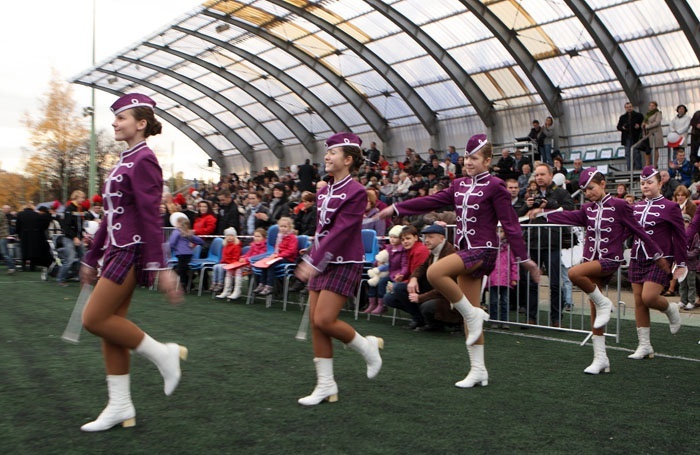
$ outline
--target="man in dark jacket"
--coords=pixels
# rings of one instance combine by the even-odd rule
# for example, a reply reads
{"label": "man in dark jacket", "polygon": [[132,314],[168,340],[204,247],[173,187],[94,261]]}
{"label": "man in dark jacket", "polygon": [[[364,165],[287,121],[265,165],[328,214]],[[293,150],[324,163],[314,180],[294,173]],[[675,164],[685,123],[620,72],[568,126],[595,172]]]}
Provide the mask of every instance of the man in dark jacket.
{"label": "man in dark jacket", "polygon": [[216,235],[223,235],[224,230],[229,227],[233,227],[238,234],[242,234],[240,227],[240,214],[237,205],[233,199],[230,190],[224,189],[218,192],[219,208],[220,206],[218,220],[216,231]]}
{"label": "man in dark jacket", "polygon": [[46,232],[52,217],[47,213],[42,214],[36,211],[32,202],[28,202],[24,209],[17,214],[16,223],[16,234],[19,236],[22,255],[22,261],[23,265],[28,262],[31,271],[37,266],[42,267],[50,266],[51,258],[50,248],[46,236]]}
{"label": "man in dark jacket", "polygon": [[298,169],[298,176],[299,182],[298,187],[300,192],[308,191],[315,192],[314,182],[318,180],[319,177],[312,164],[310,164],[310,160],[306,159],[304,164],[300,165]]}
{"label": "man in dark jacket", "polygon": [[431,253],[423,263],[414,270],[408,282],[394,283],[392,291],[386,294],[383,301],[385,306],[401,309],[412,316],[412,322],[406,327],[413,329],[430,331],[442,329],[442,322],[457,323],[461,322],[461,317],[457,311],[451,309],[450,303],[437,291],[432,287],[427,278],[427,270],[435,262],[455,252],[454,246],[445,239],[445,228],[439,224],[433,224],[423,229],[424,243]]}
{"label": "man in dark jacket", "polygon": [[629,102],[625,104],[625,113],[619,119],[617,126],[617,130],[621,132],[621,143],[625,148],[625,154],[628,170],[631,162],[635,169],[641,169],[642,165],[641,152],[637,149],[631,150],[632,145],[636,143],[641,137],[643,131],[642,124],[644,120],[644,116],[639,112],[634,111],[633,104]]}
{"label": "man in dark jacket", "polygon": [[65,259],[58,273],[57,280],[59,286],[67,286],[66,282],[69,272],[76,262],[82,257],[83,251],[82,247],[83,227],[82,204],[86,197],[84,192],[80,190],[74,190],[71,195],[71,200],[66,204],[62,226],[64,234],[64,238],[60,247],[63,248]]}
{"label": "man in dark jacket", "polygon": [[[562,308],[562,301],[560,273],[561,267],[561,249],[571,247],[571,229],[558,227],[548,227],[546,221],[540,218],[532,219],[526,233],[531,259],[546,267],[549,283],[551,307],[551,324],[557,328],[560,324],[560,316]],[[574,210],[575,206],[570,194],[567,190],[554,184],[552,168],[546,164],[540,164],[535,167],[534,176],[539,191],[536,195],[527,195],[524,206],[520,210],[518,216],[528,215],[531,210],[541,208],[552,210],[560,208],[564,210]],[[538,284],[530,279],[527,304],[528,310],[528,323],[535,324],[537,320],[539,300],[538,295],[539,289]]]}

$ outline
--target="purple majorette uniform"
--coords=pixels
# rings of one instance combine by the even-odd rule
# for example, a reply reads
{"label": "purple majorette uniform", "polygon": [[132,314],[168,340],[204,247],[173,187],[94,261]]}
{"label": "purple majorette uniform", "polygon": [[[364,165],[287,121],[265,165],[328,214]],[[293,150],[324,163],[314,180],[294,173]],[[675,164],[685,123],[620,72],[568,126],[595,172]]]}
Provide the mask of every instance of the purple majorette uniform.
{"label": "purple majorette uniform", "polygon": [[[361,277],[364,260],[364,249],[362,235],[362,224],[367,202],[367,194],[364,186],[352,179],[352,175],[348,175],[337,182],[332,177],[327,186],[319,190],[316,197],[317,211],[317,220],[314,240],[309,253],[302,258],[307,263],[320,273],[310,279],[308,288],[312,291],[328,290],[344,296],[352,296],[356,291]],[[336,133],[325,142],[326,150],[347,146],[360,148],[361,139],[352,133]]]}
{"label": "purple majorette uniform", "polygon": [[554,212],[544,213],[548,220],[555,223],[581,226],[586,228],[583,254],[584,261],[600,261],[604,272],[614,273],[624,261],[624,242],[631,233],[647,243],[649,252],[657,258],[661,256],[661,249],[641,227],[635,222],[631,207],[625,200],[613,197],[608,193],[599,201],[586,203],[578,210],[574,211]]}
{"label": "purple majorette uniform", "polygon": [[[159,206],[161,201],[163,185],[162,172],[155,155],[145,141],[121,153],[120,159],[107,178],[103,189],[104,217],[94,238],[93,246],[84,257],[83,263],[91,267],[96,267],[99,259],[106,254],[109,258],[109,252],[114,249],[138,249],[138,261],[137,268],[144,270],[162,270],[167,268],[163,246],[162,220],[159,214]],[[106,259],[103,274],[108,265]],[[129,269],[132,264],[125,264]]]}
{"label": "purple majorette uniform", "polygon": [[395,213],[400,216],[421,214],[450,205],[455,206],[457,225],[455,231],[454,243],[459,249],[458,253],[468,267],[469,256],[487,252],[493,258],[483,258],[484,262],[490,262],[486,268],[491,270],[481,270],[480,274],[488,275],[492,271],[498,253],[499,245],[497,226],[499,220],[508,239],[517,262],[524,262],[530,258],[524,242],[516,214],[511,205],[511,198],[503,181],[486,172],[453,180],[449,187],[435,194],[401,202],[394,205]]}

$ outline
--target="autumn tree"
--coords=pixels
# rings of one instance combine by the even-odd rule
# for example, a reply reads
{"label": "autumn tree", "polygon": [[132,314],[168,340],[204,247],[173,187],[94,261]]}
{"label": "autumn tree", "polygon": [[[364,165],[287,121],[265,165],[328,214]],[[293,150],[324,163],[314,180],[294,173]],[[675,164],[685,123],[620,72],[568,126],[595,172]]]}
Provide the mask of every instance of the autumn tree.
{"label": "autumn tree", "polygon": [[30,161],[31,171],[38,180],[48,184],[51,189],[59,189],[63,200],[72,189],[85,188],[86,176],[83,169],[85,149],[90,134],[84,124],[84,119],[76,112],[76,102],[73,98],[72,87],[60,78],[54,69],[48,91],[41,100],[41,115],[39,119],[34,119],[27,114],[24,120],[30,134],[30,143],[36,152]]}
{"label": "autumn tree", "polygon": [[0,172],[0,205],[9,205],[15,210],[19,209],[25,204],[30,201],[34,202],[38,202],[39,188],[35,179],[30,176],[25,176],[16,173]]}

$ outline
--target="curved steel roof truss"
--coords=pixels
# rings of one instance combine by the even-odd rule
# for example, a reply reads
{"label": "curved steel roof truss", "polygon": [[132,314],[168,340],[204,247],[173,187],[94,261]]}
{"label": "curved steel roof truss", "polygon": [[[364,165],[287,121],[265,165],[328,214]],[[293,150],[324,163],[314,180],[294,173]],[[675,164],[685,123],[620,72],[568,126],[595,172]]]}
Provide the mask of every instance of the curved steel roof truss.
{"label": "curved steel roof truss", "polygon": [[411,37],[440,65],[459,88],[464,96],[468,99],[485,125],[489,127],[494,126],[494,111],[492,103],[474,81],[448,52],[418,26],[403,15],[394,8],[380,0],[363,0],[377,11],[384,15],[397,25],[407,35]]}
{"label": "curved steel roof truss", "polygon": [[[142,59],[138,60],[121,56],[121,59],[131,63],[144,66],[153,70],[167,75],[199,91],[216,102],[236,116],[247,126],[267,145],[277,158],[282,158],[282,145],[275,135],[271,133],[269,129],[246,111],[226,97],[197,81],[187,77],[183,76],[172,70],[155,65]],[[191,56],[169,48],[146,43],[147,46],[174,55],[201,66],[218,75],[225,78],[225,71],[209,63]]]}
{"label": "curved steel roof truss", "polygon": [[639,77],[619,45],[591,7],[584,0],[565,0],[566,3],[578,18],[596,43],[610,65],[612,70],[618,79],[629,100],[633,105],[637,105],[639,102],[641,82]]}
{"label": "curved steel roof truss", "polygon": [[266,0],[270,3],[286,9],[292,13],[305,19],[344,44],[358,56],[366,62],[385,79],[397,93],[404,100],[436,143],[439,136],[436,115],[414,88],[401,77],[395,70],[376,54],[343,30],[311,13],[307,12],[304,8],[298,7],[283,0]]}
{"label": "curved steel roof truss", "polygon": [[672,13],[678,22],[681,29],[685,35],[698,60],[700,60],[700,22],[687,1],[683,0],[666,0],[666,3]]}
{"label": "curved steel roof truss", "polygon": [[[254,54],[200,32],[187,29],[174,25],[173,29],[183,32],[219,47],[239,56],[243,59],[257,66],[267,73],[278,80],[308,104],[329,126],[333,131],[348,131],[349,127],[331,108],[317,97],[313,92],[293,78],[284,73],[280,69]],[[145,43],[147,46],[158,49],[164,49],[164,47],[156,45],[152,43]],[[169,50],[173,51],[171,47]]]}
{"label": "curved steel roof truss", "polygon": [[367,122],[369,126],[383,142],[390,142],[387,120],[380,115],[372,104],[368,102],[366,96],[359,93],[343,78],[312,56],[289,41],[284,40],[262,29],[231,17],[215,13],[209,10],[203,10],[201,14],[224,22],[246,31],[286,52],[316,73],[339,91],[343,96],[360,114]]}
{"label": "curved steel roof truss", "polygon": [[100,69],[101,72],[121,78],[125,79],[148,88],[170,98],[178,104],[185,106],[203,120],[208,123],[217,131],[229,140],[238,150],[243,155],[246,160],[252,163],[253,159],[252,155],[253,147],[249,144],[238,134],[210,113],[196,104],[181,96],[163,87],[144,80],[115,71]]}
{"label": "curved steel roof truss", "polygon": [[529,77],[547,108],[554,117],[559,117],[564,112],[561,108],[561,97],[560,90],[554,86],[551,80],[545,73],[532,55],[516,36],[516,32],[508,27],[484,4],[477,0],[458,0],[484,24],[503,45]]}

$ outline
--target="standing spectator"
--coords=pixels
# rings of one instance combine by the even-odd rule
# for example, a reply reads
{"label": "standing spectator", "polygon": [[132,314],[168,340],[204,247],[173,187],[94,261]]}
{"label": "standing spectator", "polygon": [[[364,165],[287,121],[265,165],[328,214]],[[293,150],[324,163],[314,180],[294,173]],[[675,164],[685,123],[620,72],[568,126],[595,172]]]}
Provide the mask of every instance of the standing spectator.
{"label": "standing spectator", "polygon": [[544,150],[544,141],[545,137],[542,131],[539,120],[532,120],[532,128],[529,133],[528,136],[535,145],[535,155],[534,157],[535,161],[544,160],[545,157],[543,156]]}
{"label": "standing spectator", "polygon": [[298,167],[299,189],[301,191],[307,191],[314,192],[315,190],[314,181],[318,179],[318,177],[313,167],[310,163],[310,159],[306,159],[304,164]]}
{"label": "standing spectator", "polygon": [[671,121],[669,125],[668,140],[668,144],[669,148],[677,148],[685,145],[686,136],[690,129],[691,120],[687,113],[687,107],[682,104],[677,106],[676,110],[677,114]]}
{"label": "standing spectator", "polygon": [[[550,227],[537,221],[530,221],[531,227],[527,230],[528,244],[531,259],[546,267],[549,280],[551,325],[555,327],[560,327],[560,316],[562,308],[560,279],[561,261],[560,249],[571,247],[571,237],[569,228]],[[564,210],[574,210],[574,204],[570,194],[563,188],[557,187],[553,182],[553,174],[550,166],[543,163],[536,167],[534,175],[537,186],[536,194],[528,195],[525,205],[519,216],[536,213],[542,211],[538,209],[554,210],[560,208]],[[539,308],[539,287],[534,280],[530,277],[528,304],[528,324],[536,324]]]}
{"label": "standing spectator", "polygon": [[232,227],[238,232],[240,231],[240,215],[237,204],[235,202],[229,189],[223,189],[218,192],[219,210],[216,231],[216,235],[222,235],[227,228]]}
{"label": "standing spectator", "polygon": [[33,270],[37,267],[46,267],[50,264],[52,259],[48,242],[46,237],[46,233],[51,219],[48,213],[44,214],[38,213],[35,209],[33,202],[28,202],[23,211],[19,212],[16,219],[16,234],[20,239],[20,243],[22,255],[22,265],[29,263],[29,269]]}
{"label": "standing spectator", "polygon": [[381,152],[377,148],[376,142],[371,142],[369,148],[364,152],[365,156],[370,163],[370,165],[375,165],[379,163]]}
{"label": "standing spectator", "polygon": [[552,165],[553,161],[552,151],[556,148],[555,146],[557,138],[556,128],[554,125],[552,117],[548,116],[545,121],[545,123],[541,130],[540,134],[543,144],[541,150],[542,161]]}
{"label": "standing spectator", "polygon": [[693,167],[689,160],[686,159],[684,149],[680,148],[676,148],[676,157],[669,162],[669,167],[668,171],[670,178],[678,181],[687,187],[691,185],[692,181]]}
{"label": "standing spectator", "polygon": [[489,292],[489,306],[490,320],[493,321],[492,328],[510,329],[508,325],[496,322],[495,321],[508,321],[509,307],[509,297],[511,292],[516,286],[519,279],[519,267],[514,254],[511,250],[503,229],[499,226],[498,230],[499,240],[499,249],[494,268],[488,277],[487,284]]}
{"label": "standing spectator", "polygon": [[641,138],[642,132],[642,124],[644,121],[644,117],[640,112],[634,111],[632,103],[628,102],[625,105],[625,114],[621,115],[618,121],[617,130],[621,132],[621,145],[625,147],[625,154],[628,170],[632,164],[634,169],[642,169],[641,151],[636,148],[632,151],[632,146]]}
{"label": "standing spectator", "polygon": [[15,272],[14,258],[10,255],[8,247],[8,238],[11,234],[9,229],[10,225],[9,218],[7,217],[5,207],[9,210],[9,206],[4,206],[2,211],[0,211],[0,253],[8,267],[7,274],[12,276]]}
{"label": "standing spectator", "polygon": [[59,286],[64,287],[68,285],[66,282],[70,271],[79,261],[83,254],[82,244],[83,224],[83,215],[82,204],[85,199],[85,193],[80,190],[74,190],[71,195],[71,200],[66,204],[64,212],[63,226],[64,237],[61,245],[64,250],[65,258],[61,267],[58,272],[57,281]]}
{"label": "standing spectator", "polygon": [[[696,288],[697,268],[699,263],[698,259],[700,255],[700,235],[695,234],[692,239],[688,239],[688,254],[687,268],[688,274],[685,280],[681,281],[679,286],[682,309],[690,311],[694,309],[697,295]],[[683,216],[685,228],[687,229],[693,217],[686,213]]]}
{"label": "standing spectator", "polygon": [[690,123],[690,134],[691,144],[690,159],[693,164],[695,164],[700,161],[700,157],[698,155],[698,151],[700,148],[700,109],[693,114]]}
{"label": "standing spectator", "polygon": [[[660,148],[664,147],[664,140],[662,132],[662,125],[663,117],[662,113],[658,108],[658,103],[652,100],[649,104],[648,110],[644,117],[642,125],[645,134],[649,136],[649,141],[650,147],[654,152],[654,159],[653,166],[658,166],[658,156]],[[645,156],[646,165],[649,165],[649,154]]]}

